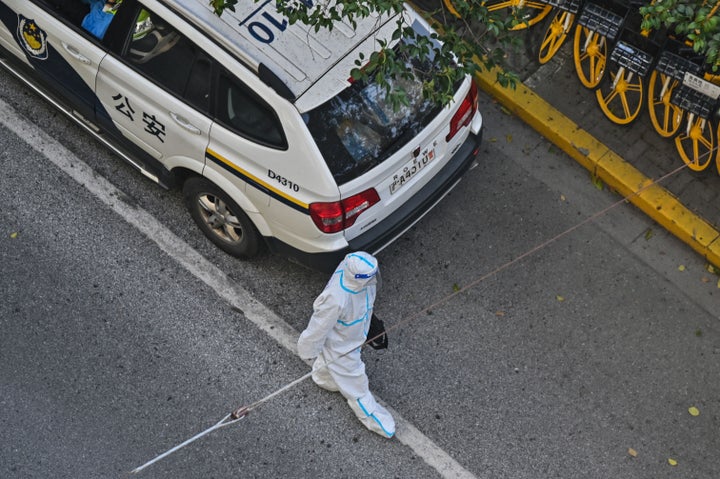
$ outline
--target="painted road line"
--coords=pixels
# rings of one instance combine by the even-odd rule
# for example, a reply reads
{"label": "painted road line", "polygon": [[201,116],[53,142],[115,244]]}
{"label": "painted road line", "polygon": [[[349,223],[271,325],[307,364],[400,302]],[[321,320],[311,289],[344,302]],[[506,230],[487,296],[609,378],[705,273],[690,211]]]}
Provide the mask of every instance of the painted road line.
{"label": "painted road line", "polygon": [[[288,350],[297,355],[296,345],[299,333],[278,316],[258,301],[252,295],[144,210],[123,200],[124,194],[57,141],[18,115],[10,105],[0,99],[0,124],[11,131],[40,155],[46,158],[79,184],[83,186],[126,221],[144,234],[189,272],[212,288],[218,295],[234,307],[242,311],[246,318]],[[395,411],[391,411],[397,423],[396,438],[445,478],[469,479],[476,478],[443,450]],[[378,398],[382,405],[387,404]]]}
{"label": "painted road line", "polygon": [[515,90],[501,87],[497,82],[495,71],[483,71],[475,76],[481,88],[508,109],[575,160],[610,187],[626,198],[647,215],[714,265],[720,268],[720,232],[710,223],[687,208],[671,193],[657,184],[572,121],[522,83],[518,83]]}

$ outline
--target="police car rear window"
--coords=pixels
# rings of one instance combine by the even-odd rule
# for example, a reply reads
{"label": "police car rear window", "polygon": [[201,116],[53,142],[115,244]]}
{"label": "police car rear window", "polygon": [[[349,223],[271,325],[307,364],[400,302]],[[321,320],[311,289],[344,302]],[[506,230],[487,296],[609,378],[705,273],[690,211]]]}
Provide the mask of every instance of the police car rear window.
{"label": "police car rear window", "polygon": [[392,88],[401,87],[407,92],[408,104],[395,109],[389,100],[384,88],[373,82],[366,83],[356,82],[335,97],[308,113],[308,127],[324,158],[335,180],[341,185],[359,176],[382,162],[415,137],[440,112],[440,107],[423,98],[420,72],[427,69],[416,68],[416,79],[392,79]]}

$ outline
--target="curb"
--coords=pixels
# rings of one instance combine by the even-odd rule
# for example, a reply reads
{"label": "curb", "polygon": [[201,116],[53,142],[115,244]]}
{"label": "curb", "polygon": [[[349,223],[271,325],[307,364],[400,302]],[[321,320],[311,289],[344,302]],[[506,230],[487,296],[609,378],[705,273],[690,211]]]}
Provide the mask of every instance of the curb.
{"label": "curb", "polygon": [[504,88],[497,83],[495,72],[484,70],[476,74],[476,81],[484,91],[579,163],[591,173],[631,202],[656,222],[693,249],[713,265],[720,268],[720,232],[711,224],[688,209],[670,192],[656,184],[642,173],[523,84],[518,82],[516,89]]}

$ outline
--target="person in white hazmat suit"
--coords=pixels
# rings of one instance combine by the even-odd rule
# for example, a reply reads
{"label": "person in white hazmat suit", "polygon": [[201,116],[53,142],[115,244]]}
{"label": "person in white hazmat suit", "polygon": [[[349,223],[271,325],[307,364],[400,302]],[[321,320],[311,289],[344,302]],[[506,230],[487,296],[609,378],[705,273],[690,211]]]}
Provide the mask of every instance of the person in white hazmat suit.
{"label": "person in white hazmat suit", "polygon": [[361,357],[361,346],[366,342],[371,320],[377,287],[378,261],[371,255],[364,252],[349,253],[336,269],[323,291],[313,303],[314,311],[306,329],[301,333],[298,343],[298,353],[302,359],[314,359],[312,378],[317,385],[329,391],[339,391],[346,399],[354,413],[367,428],[385,437],[392,438],[395,433],[395,423],[390,413],[376,401],[369,389],[368,380]]}

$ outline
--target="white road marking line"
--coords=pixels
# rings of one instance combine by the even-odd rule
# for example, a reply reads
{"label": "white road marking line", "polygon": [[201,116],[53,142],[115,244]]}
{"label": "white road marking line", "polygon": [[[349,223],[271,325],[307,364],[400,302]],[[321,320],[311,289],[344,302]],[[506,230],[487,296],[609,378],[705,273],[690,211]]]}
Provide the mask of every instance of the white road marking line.
{"label": "white road marking line", "polygon": [[[216,293],[230,304],[243,312],[246,318],[291,352],[297,356],[296,345],[299,333],[274,313],[254,298],[244,289],[143,209],[128,205],[122,199],[125,195],[105,179],[97,174],[86,164],[61,144],[41,130],[24,119],[9,105],[0,98],[0,124],[15,134],[28,145],[93,194],[101,201],[154,242],[167,254],[192,274],[212,288]],[[472,474],[395,411],[388,407],[396,420],[397,428],[395,437],[445,478],[476,478]],[[386,407],[386,403],[377,398]]]}

